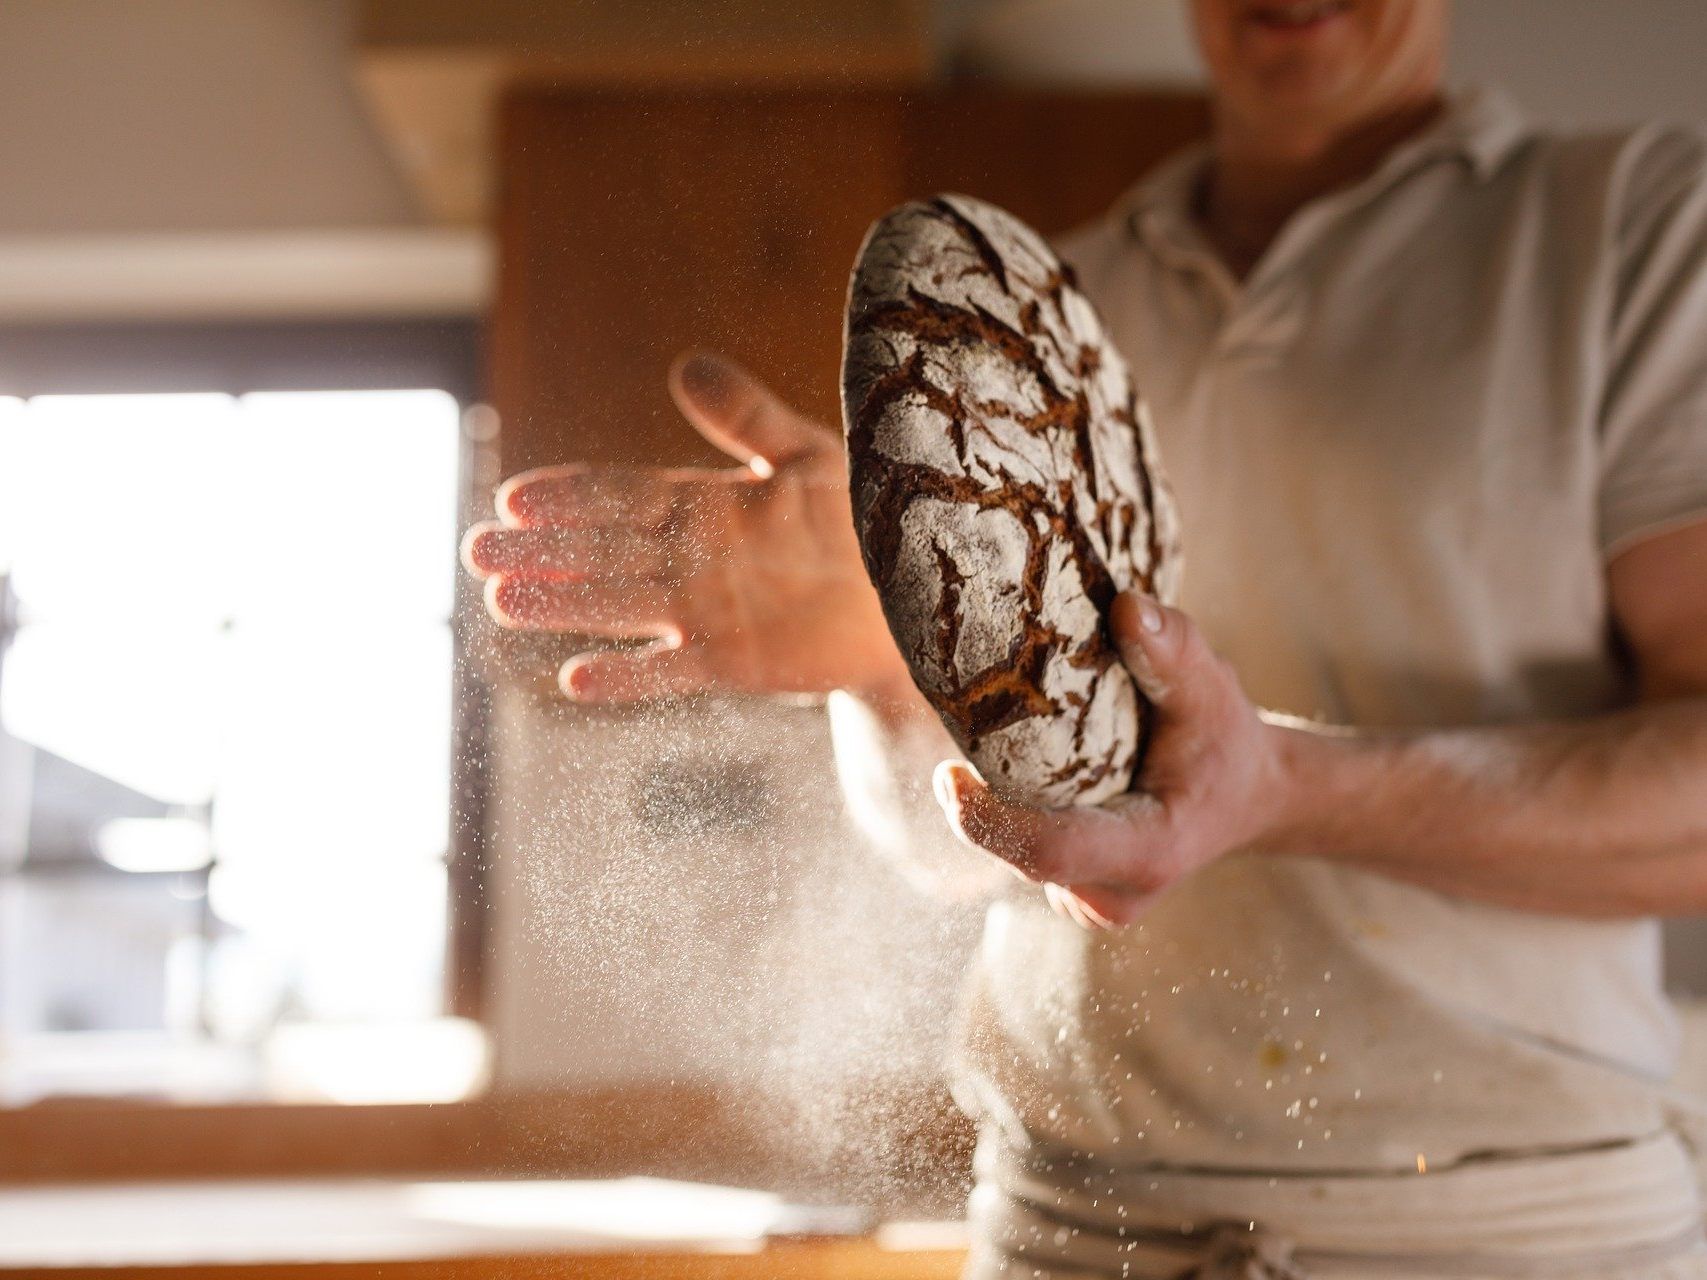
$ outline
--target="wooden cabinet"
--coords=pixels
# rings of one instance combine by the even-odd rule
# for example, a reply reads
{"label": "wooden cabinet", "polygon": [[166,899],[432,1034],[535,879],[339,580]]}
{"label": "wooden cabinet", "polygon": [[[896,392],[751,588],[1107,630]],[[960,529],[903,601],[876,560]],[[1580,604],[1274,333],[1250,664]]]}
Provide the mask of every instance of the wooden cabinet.
{"label": "wooden cabinet", "polygon": [[705,346],[740,359],[800,407],[835,423],[841,314],[848,271],[866,227],[886,209],[907,198],[953,189],[993,200],[1052,233],[1099,213],[1157,159],[1206,129],[1206,107],[1194,96],[1133,94],[1060,95],[817,89],[808,91],[517,92],[502,106],[498,203],[499,283],[491,337],[492,394],[502,419],[504,471],[574,459],[640,464],[680,464],[717,458],[677,417],[662,384],[668,361],[681,349]]}

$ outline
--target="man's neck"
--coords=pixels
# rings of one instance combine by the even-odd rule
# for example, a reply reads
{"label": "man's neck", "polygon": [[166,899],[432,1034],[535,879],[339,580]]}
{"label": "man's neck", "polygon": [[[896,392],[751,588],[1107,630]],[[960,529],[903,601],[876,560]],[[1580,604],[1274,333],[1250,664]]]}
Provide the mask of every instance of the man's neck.
{"label": "man's neck", "polygon": [[1214,161],[1199,197],[1198,217],[1235,276],[1242,279],[1252,269],[1291,215],[1314,198],[1354,183],[1371,173],[1392,149],[1436,120],[1445,103],[1437,91],[1399,105],[1393,110],[1342,129],[1253,126],[1226,117],[1217,120],[1214,141]]}

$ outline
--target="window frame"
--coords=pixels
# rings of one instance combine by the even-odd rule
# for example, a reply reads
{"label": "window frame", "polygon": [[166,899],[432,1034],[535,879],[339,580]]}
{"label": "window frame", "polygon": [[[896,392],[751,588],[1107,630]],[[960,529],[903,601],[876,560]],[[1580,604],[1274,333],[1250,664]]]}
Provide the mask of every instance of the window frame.
{"label": "window frame", "polygon": [[[484,393],[484,325],[477,318],[454,316],[439,318],[214,322],[145,322],[0,325],[0,396],[17,397],[68,394],[144,394],[214,392],[235,396],[266,391],[434,389],[450,393],[470,423]],[[478,608],[478,592],[458,574],[451,621],[453,653],[452,741],[468,748],[452,752],[450,771],[451,810],[445,858],[448,882],[444,1004],[446,1014],[482,1022],[486,1011],[488,914],[484,867],[488,778],[484,750],[490,713],[490,692],[469,652],[470,608]],[[458,531],[480,515],[490,442],[465,428],[460,437]]]}

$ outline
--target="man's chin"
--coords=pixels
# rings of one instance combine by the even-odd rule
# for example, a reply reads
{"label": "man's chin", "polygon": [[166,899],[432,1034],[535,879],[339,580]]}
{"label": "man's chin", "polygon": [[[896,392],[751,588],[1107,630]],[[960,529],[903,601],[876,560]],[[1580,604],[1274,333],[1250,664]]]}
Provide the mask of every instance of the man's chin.
{"label": "man's chin", "polygon": [[1360,107],[1359,96],[1343,75],[1332,74],[1319,67],[1289,67],[1276,69],[1238,95],[1243,113],[1270,127],[1283,122],[1300,127],[1338,127],[1357,117]]}

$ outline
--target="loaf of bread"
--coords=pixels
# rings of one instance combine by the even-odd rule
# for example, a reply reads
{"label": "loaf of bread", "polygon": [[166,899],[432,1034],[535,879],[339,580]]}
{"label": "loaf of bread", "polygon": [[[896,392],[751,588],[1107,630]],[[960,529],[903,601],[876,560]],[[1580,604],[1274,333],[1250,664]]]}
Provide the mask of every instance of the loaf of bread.
{"label": "loaf of bread", "polygon": [[966,196],[948,195],[900,206],[872,226],[853,272],[846,321],[842,386],[854,519],[866,566],[915,682],[988,783],[1013,799],[1050,807],[1101,802],[1131,787],[1143,750],[1151,714],[1107,636],[1106,610],[1116,592],[1137,587],[1172,602],[1179,572],[1178,521],[1156,455],[1154,437],[1126,366],[1070,272],[1034,231],[1004,211]]}

